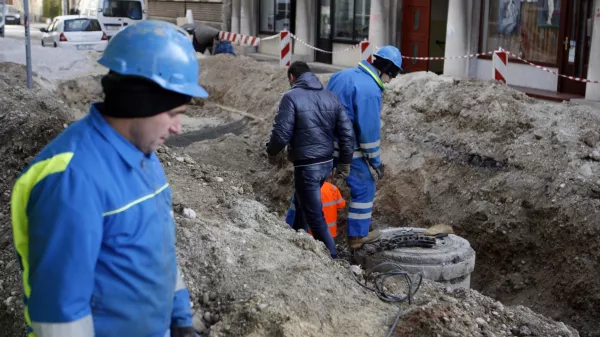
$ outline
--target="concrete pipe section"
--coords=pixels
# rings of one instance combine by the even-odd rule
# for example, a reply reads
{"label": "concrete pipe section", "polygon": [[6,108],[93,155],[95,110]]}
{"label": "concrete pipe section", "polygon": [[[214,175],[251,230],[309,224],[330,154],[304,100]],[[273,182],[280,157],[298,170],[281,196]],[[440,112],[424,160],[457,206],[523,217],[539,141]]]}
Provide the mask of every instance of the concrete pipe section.
{"label": "concrete pipe section", "polygon": [[[431,248],[411,247],[405,247],[388,250],[378,251],[371,245],[366,245],[355,251],[354,257],[357,263],[361,264],[364,269],[369,270],[383,262],[394,262],[400,265],[411,274],[422,272],[425,278],[436,281],[453,290],[460,288],[470,288],[470,275],[473,271],[475,266],[475,252],[465,238],[450,234],[444,238],[436,239],[436,243]],[[421,235],[425,230],[421,228],[406,228],[391,228],[382,230],[383,234],[382,239],[389,239],[396,235],[410,233],[411,230]]]}

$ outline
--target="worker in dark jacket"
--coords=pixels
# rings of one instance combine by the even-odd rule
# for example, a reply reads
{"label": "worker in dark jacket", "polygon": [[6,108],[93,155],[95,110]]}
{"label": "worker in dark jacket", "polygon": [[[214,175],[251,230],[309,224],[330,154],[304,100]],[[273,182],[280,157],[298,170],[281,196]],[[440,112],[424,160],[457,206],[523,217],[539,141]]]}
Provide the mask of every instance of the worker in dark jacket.
{"label": "worker in dark jacket", "polygon": [[315,239],[324,242],[333,257],[337,256],[335,245],[322,212],[321,187],[333,169],[334,140],[337,138],[339,146],[339,163],[337,169],[337,175],[342,178],[349,176],[354,148],[354,134],[351,122],[337,96],[325,89],[319,80],[305,62],[293,62],[288,69],[288,78],[292,87],[281,99],[278,112],[273,124],[273,128],[267,150],[270,161],[288,145],[288,156],[294,165],[295,207],[297,211],[294,223],[294,229],[304,229],[306,224],[311,230]]}

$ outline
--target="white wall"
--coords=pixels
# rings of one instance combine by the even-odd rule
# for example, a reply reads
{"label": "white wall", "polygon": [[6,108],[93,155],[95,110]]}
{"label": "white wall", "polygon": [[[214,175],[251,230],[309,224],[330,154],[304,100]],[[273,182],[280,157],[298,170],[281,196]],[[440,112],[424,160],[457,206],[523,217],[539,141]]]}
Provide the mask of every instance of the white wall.
{"label": "white wall", "polygon": [[[332,63],[334,65],[340,66],[353,67],[357,66],[357,65],[360,60],[361,55],[360,48],[355,48],[355,49],[333,54]],[[333,52],[344,50],[353,46],[350,44],[333,43]]]}
{"label": "white wall", "polygon": [[[558,76],[541,70],[529,65],[508,62],[506,78],[508,85],[513,85],[551,91],[557,91],[558,81]],[[492,80],[492,60],[478,59],[476,61],[477,65],[476,78],[484,80]],[[556,68],[547,68],[553,71],[558,72]]]}
{"label": "white wall", "polygon": [[[594,6],[594,13],[595,13],[593,26],[591,50],[590,51],[590,59],[587,77],[591,80],[600,80],[600,0],[596,0]],[[587,100],[600,101],[600,84],[588,83],[586,85],[586,93],[585,97]]]}
{"label": "white wall", "polygon": [[[279,56],[280,48],[280,40],[279,38],[275,38],[270,40],[262,41],[261,42],[258,48],[258,53],[272,55]],[[258,36],[262,38],[266,37],[271,36],[262,34]]]}

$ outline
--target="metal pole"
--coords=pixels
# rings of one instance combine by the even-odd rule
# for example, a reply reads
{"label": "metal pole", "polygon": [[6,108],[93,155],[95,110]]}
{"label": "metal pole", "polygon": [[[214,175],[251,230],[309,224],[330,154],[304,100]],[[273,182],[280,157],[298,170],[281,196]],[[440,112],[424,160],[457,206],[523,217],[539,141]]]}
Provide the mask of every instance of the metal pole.
{"label": "metal pole", "polygon": [[2,20],[0,20],[0,28],[1,32],[0,37],[2,37],[2,39],[5,35],[5,20],[7,8],[6,5],[6,0],[1,0],[2,6],[0,10],[0,13],[2,17]]}
{"label": "metal pole", "polygon": [[32,76],[31,53],[30,29],[29,16],[29,7],[28,0],[24,0],[24,21],[26,49],[26,56],[27,78],[27,87],[31,89],[32,87]]}

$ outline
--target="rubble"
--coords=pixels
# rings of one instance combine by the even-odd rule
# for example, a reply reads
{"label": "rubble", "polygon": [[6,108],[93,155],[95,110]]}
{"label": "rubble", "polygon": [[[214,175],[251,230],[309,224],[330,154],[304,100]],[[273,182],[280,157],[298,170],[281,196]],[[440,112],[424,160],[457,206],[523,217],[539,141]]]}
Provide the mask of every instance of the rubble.
{"label": "rubble", "polygon": [[[426,225],[433,220],[453,225],[458,234],[468,238],[479,254],[474,276],[477,288],[510,304],[526,304],[558,320],[572,322],[592,333],[597,280],[589,277],[598,262],[596,244],[590,240],[597,234],[589,224],[598,223],[592,208],[594,179],[582,177],[577,171],[587,160],[593,173],[597,171],[596,163],[585,159],[592,149],[579,140],[582,132],[597,127],[593,111],[560,104],[538,103],[513,90],[478,81],[457,81],[431,75],[413,74],[397,78],[385,95],[383,147],[390,174],[377,199],[376,220],[377,226]],[[393,323],[398,307],[383,302],[355,282],[345,264],[330,260],[326,247],[305,233],[296,233],[284,223],[281,214],[288,206],[291,188],[290,165],[267,166],[263,148],[280,95],[289,87],[282,69],[245,58],[222,55],[203,59],[201,80],[213,95],[206,104],[197,102],[191,118],[207,117],[200,109],[219,103],[257,116],[240,135],[228,134],[180,148],[162,147],[158,152],[171,186],[177,230],[177,252],[183,275],[190,291],[196,329],[210,331],[210,336],[384,336]],[[434,283],[424,282],[412,305],[404,305],[395,336],[516,336],[528,334],[542,336],[580,336],[573,328],[544,317],[523,306],[504,305],[473,290],[449,292]],[[10,189],[19,170],[72,119],[72,111],[43,89],[35,93],[14,86],[5,92],[0,73],[0,113],[17,110],[18,123],[0,123],[0,134],[12,140],[0,150],[13,156],[0,158],[3,190],[0,212],[9,215]],[[0,322],[5,332],[15,336],[23,332],[22,305],[17,299],[21,292],[20,276],[11,243],[10,216],[0,217],[0,267],[2,274],[0,301],[10,303],[9,309],[0,303]],[[246,76],[253,86],[234,85]],[[67,85],[59,97],[69,100]],[[402,290],[400,283],[388,285],[391,290]],[[66,103],[75,110],[83,108],[83,104]],[[556,241],[559,227],[564,241]],[[94,96],[99,92],[91,90],[84,95]],[[569,116],[558,113],[568,109]]]}

